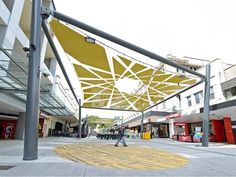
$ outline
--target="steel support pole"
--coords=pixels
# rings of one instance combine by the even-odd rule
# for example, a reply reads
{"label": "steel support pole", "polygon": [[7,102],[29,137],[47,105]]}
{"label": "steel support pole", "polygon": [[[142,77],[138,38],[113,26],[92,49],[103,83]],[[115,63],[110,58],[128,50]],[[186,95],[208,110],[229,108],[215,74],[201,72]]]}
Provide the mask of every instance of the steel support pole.
{"label": "steel support pole", "polygon": [[25,130],[24,145],[24,149],[23,160],[34,160],[38,158],[38,129],[39,107],[40,85],[40,71],[39,69],[40,65],[41,43],[41,7],[42,3],[41,0],[32,0],[32,11],[31,20],[30,43],[29,50],[30,54],[29,59],[28,75],[27,98],[26,107]]}
{"label": "steel support pole", "polygon": [[140,138],[143,139],[143,124],[144,116],[144,112],[142,110],[141,123],[140,134]]}
{"label": "steel support pole", "polygon": [[81,115],[81,109],[82,111],[81,107],[82,109],[81,103],[81,99],[79,99],[79,116],[78,129],[78,133],[77,137],[80,138],[82,138],[81,133],[82,132],[81,129],[81,118],[82,120]]}
{"label": "steel support pole", "polygon": [[61,69],[65,78],[70,89],[78,105],[81,104],[78,102],[80,102],[78,98],[77,97],[70,80],[68,76],[65,68],[62,62],[62,60],[58,52],[51,36],[49,30],[45,21],[44,19],[42,22],[42,27],[45,34],[47,38],[51,48],[54,54]]}
{"label": "steel support pole", "polygon": [[205,82],[204,97],[204,104],[203,121],[203,133],[202,146],[204,147],[208,147],[209,127],[209,108],[210,92],[210,65],[209,63],[206,67],[206,78]]}
{"label": "steel support pole", "polygon": [[82,29],[96,35],[115,43],[122,46],[141,54],[146,56],[150,58],[166,64],[179,69],[187,72],[197,76],[201,78],[205,79],[205,75],[203,75],[188,68],[171,61],[164,58],[156,54],[145,49],[130,43],[114,36],[104,32],[100,30],[86,24],[70,17],[56,11],[51,10],[50,14],[54,16],[56,18],[60,20],[68,23],[72,25]]}

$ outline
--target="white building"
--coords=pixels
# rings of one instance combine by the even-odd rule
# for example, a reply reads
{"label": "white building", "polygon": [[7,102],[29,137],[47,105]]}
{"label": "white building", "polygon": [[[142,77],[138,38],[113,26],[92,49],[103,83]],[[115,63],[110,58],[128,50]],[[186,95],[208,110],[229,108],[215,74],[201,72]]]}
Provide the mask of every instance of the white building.
{"label": "white building", "polygon": [[[215,59],[214,61],[210,62],[206,60],[200,60],[192,58],[183,58],[179,59],[171,55],[166,58],[169,58],[180,64],[185,66],[202,74],[205,74],[205,65],[209,63],[211,66],[210,96],[210,132],[217,136],[217,141],[226,141],[232,143],[233,136],[236,137],[236,123],[235,108],[236,102],[235,98],[236,94],[236,80],[235,75],[236,73],[235,66],[223,62],[219,59]],[[204,82],[152,108],[152,111],[167,112],[171,115],[159,117],[157,120],[158,124],[164,124],[168,125],[169,129],[169,137],[173,137],[173,135],[183,135],[181,141],[192,141],[190,136],[195,132],[196,127],[202,128],[202,122],[204,102]],[[140,122],[141,116],[137,121],[137,116],[132,117],[128,116],[127,123],[131,124],[130,123],[132,119],[137,122],[138,121],[140,126]],[[227,135],[228,130],[235,133],[231,138],[227,137],[232,135]],[[174,69],[167,66],[168,70],[172,69],[174,72]],[[231,124],[228,126],[223,124]],[[184,137],[185,135],[190,137]],[[197,64],[192,64],[195,62]]]}
{"label": "white building", "polygon": [[[26,108],[26,94],[27,86],[28,64],[28,57],[23,48],[29,46],[29,36],[31,16],[31,0],[0,0],[0,71],[0,124],[2,132],[0,132],[0,138],[5,138],[6,132],[6,128],[13,125],[13,129],[11,135],[12,139],[16,134],[15,138],[23,138],[24,126],[24,120]],[[54,56],[45,36],[42,31],[42,40],[41,65],[40,70],[42,74],[41,79],[41,85],[40,108],[39,133],[40,136],[45,136],[52,134],[53,130],[62,131],[68,126],[68,123],[76,123],[78,118],[78,106],[67,84],[60,68]],[[63,59],[63,63],[69,75],[76,93],[79,98],[82,98],[81,88],[72,64],[62,50],[59,45],[57,45],[59,51]],[[51,0],[43,0],[43,5],[54,9],[52,1]],[[54,42],[57,43],[57,39],[54,38]]]}
{"label": "white building", "polygon": [[[234,84],[235,69],[233,65],[227,64],[223,62],[219,59],[216,59],[208,64],[212,65],[211,66],[210,96],[210,132],[218,137],[219,141],[229,141],[227,136],[228,127],[227,129],[225,123],[226,118],[230,118],[230,124],[229,128],[235,132],[235,125],[236,118],[234,110],[235,110]],[[176,98],[171,99],[166,102],[162,104],[157,106],[157,110],[160,110],[166,107],[166,110],[170,110],[174,111],[173,104],[174,104],[176,111],[180,113],[176,116],[170,116],[162,121],[170,124],[170,137],[174,135],[188,135],[192,134],[196,131],[196,127],[202,128],[202,124],[204,101],[204,82],[182,93]],[[198,72],[204,74],[205,70],[204,66],[198,70]],[[186,139],[186,141],[190,141],[190,139]],[[227,100],[233,100],[230,102]],[[224,130],[218,130],[220,129],[226,129]]]}

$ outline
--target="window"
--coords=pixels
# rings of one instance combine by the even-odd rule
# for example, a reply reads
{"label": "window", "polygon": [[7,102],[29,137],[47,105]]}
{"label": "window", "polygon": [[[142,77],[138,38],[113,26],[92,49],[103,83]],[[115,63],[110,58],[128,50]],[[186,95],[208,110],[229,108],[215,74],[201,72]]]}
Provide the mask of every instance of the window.
{"label": "window", "polygon": [[232,97],[236,96],[236,87],[231,87],[233,88],[226,89],[224,93],[225,93],[227,99]]}
{"label": "window", "polygon": [[165,110],[166,106],[166,102],[163,102],[163,107]]}
{"label": "window", "polygon": [[191,96],[187,96],[189,97],[185,97],[187,98],[188,106],[192,106]]}
{"label": "window", "polygon": [[198,92],[194,94],[196,103],[197,104],[201,103],[203,100],[203,91],[199,91],[201,92]]}
{"label": "window", "polygon": [[230,89],[232,97],[233,96],[235,96],[236,94],[236,87],[234,87]]}
{"label": "window", "polygon": [[214,93],[213,86],[211,86],[210,89],[210,99],[215,99],[215,94]]}
{"label": "window", "polygon": [[183,74],[186,72],[182,70],[177,68],[178,69],[176,69],[178,73]]}

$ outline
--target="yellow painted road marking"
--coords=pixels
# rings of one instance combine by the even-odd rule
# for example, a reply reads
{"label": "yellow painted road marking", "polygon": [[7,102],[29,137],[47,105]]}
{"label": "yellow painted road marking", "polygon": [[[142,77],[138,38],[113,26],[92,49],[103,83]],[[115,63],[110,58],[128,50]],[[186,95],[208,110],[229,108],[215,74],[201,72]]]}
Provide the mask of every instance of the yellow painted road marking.
{"label": "yellow painted road marking", "polygon": [[54,150],[58,155],[76,162],[82,162],[93,166],[102,167],[108,167],[122,169],[130,169],[145,170],[149,169],[151,170],[162,169],[175,168],[184,166],[188,164],[189,160],[183,156],[179,155],[169,152],[148,147],[133,145],[128,146],[130,147],[115,147],[114,145],[108,144],[72,144],[68,145],[65,145],[57,147]]}

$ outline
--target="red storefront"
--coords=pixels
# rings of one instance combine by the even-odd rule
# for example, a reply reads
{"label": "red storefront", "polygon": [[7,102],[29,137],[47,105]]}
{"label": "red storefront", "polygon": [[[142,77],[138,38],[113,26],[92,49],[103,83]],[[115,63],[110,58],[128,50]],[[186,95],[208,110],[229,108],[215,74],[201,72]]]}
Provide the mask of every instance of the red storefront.
{"label": "red storefront", "polygon": [[[231,119],[230,117],[223,117],[223,119],[214,119],[210,120],[209,127],[209,141],[212,142],[226,142],[229,144],[235,144],[235,136],[232,128]],[[193,136],[196,130],[196,129],[200,129],[201,133],[202,131],[202,122],[186,123],[188,122],[174,122],[175,135],[172,136],[173,140],[175,140],[187,142],[197,142],[197,141]]]}
{"label": "red storefront", "polygon": [[[174,125],[174,132],[175,132],[173,136],[172,134],[172,139],[175,140],[190,142],[192,142],[192,136],[190,134],[190,124],[186,122],[174,122],[173,127]],[[181,117],[181,113],[175,113],[173,114],[168,115],[165,117],[166,119],[167,120],[179,118]]]}
{"label": "red storefront", "polygon": [[230,117],[223,117],[223,120],[212,120],[213,134],[215,135],[217,143],[218,142],[227,142],[229,144],[235,144],[235,136],[232,128],[231,119]]}
{"label": "red storefront", "polygon": [[190,124],[185,122],[174,122],[175,136],[174,134],[172,138],[175,140],[183,141],[188,142],[192,142],[192,136],[190,134]]}

